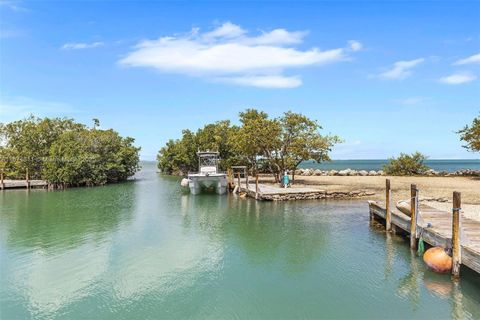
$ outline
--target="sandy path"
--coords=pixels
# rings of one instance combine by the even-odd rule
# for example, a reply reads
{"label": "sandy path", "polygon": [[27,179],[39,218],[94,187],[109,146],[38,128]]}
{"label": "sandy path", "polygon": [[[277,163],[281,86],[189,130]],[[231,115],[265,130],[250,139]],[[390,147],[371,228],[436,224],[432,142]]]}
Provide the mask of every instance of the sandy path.
{"label": "sandy path", "polygon": [[[330,191],[343,191],[366,190],[376,193],[368,199],[371,200],[384,200],[385,194],[385,179],[389,178],[391,181],[393,201],[396,201],[410,198],[410,186],[412,183],[417,185],[420,193],[420,199],[425,198],[443,198],[448,202],[429,201],[425,203],[446,211],[450,211],[452,207],[451,201],[453,191],[461,192],[462,200],[462,207],[466,216],[480,220],[480,177],[396,177],[374,176],[296,176],[295,187],[308,186]],[[263,176],[260,182],[274,182],[270,176]]]}

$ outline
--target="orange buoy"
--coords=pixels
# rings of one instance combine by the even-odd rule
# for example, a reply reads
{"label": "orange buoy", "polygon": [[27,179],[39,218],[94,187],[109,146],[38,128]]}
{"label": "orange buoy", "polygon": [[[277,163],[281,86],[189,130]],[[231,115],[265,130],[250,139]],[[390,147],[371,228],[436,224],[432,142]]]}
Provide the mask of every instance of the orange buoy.
{"label": "orange buoy", "polygon": [[430,269],[436,272],[442,273],[449,272],[452,268],[452,259],[447,253],[444,248],[440,247],[433,247],[428,249],[423,256],[423,260]]}

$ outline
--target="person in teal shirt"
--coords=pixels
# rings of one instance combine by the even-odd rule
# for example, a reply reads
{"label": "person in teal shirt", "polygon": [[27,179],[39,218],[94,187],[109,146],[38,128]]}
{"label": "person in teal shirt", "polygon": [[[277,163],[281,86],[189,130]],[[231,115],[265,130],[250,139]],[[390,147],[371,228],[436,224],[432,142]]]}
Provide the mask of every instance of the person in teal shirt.
{"label": "person in teal shirt", "polygon": [[288,171],[285,171],[283,178],[283,184],[284,188],[285,188],[289,187],[289,183],[290,185],[289,180]]}

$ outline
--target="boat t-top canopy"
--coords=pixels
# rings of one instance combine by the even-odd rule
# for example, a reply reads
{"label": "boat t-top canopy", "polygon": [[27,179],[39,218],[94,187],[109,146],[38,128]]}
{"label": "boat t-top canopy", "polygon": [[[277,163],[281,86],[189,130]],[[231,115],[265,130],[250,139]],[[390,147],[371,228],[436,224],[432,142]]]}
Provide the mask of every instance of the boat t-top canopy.
{"label": "boat t-top canopy", "polygon": [[218,172],[219,152],[213,151],[198,151],[197,154],[199,161],[199,172],[205,174],[214,174]]}

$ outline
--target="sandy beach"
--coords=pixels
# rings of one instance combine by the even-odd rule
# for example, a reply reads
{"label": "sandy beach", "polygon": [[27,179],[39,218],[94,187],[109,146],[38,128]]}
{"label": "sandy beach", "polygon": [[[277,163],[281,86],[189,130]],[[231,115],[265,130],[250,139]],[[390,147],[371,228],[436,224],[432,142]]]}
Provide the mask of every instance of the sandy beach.
{"label": "sandy beach", "polygon": [[[385,179],[389,178],[391,181],[393,201],[408,199],[410,196],[410,184],[416,184],[419,189],[420,195],[420,199],[425,203],[432,206],[446,211],[450,211],[452,207],[452,195],[453,191],[461,192],[462,200],[462,207],[465,216],[480,220],[480,177],[417,177],[383,176],[295,176],[295,188],[306,186],[313,187],[329,191],[347,191],[364,190],[376,193],[368,198],[368,200],[384,200],[385,194]],[[273,179],[269,176],[263,176],[261,181],[273,183]]]}

